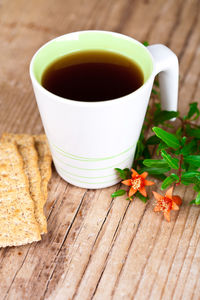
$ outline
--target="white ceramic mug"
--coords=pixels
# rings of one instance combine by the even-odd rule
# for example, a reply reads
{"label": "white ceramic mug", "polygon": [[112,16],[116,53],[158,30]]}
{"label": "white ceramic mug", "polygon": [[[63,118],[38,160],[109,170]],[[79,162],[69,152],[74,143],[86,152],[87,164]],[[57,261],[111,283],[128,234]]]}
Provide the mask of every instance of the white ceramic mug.
{"label": "white ceramic mug", "polygon": [[[162,109],[176,111],[178,94],[178,61],[176,55],[167,47],[159,44],[146,47],[135,39],[118,33],[103,31],[81,31],[67,34],[52,40],[39,49],[33,57],[30,66],[30,74],[37,102],[46,134],[48,139],[54,162],[57,171],[63,179],[72,184],[80,187],[96,189],[111,186],[120,181],[114,169],[119,168],[131,167],[137,142],[144,119],[155,76],[159,73],[159,77],[162,105]],[[47,66],[60,57],[72,52],[93,49],[113,51],[124,55],[136,62],[142,70],[144,75],[144,84],[137,90],[123,97],[114,100],[93,102],[83,102],[66,99],[55,95],[45,89],[41,84],[42,75]]]}

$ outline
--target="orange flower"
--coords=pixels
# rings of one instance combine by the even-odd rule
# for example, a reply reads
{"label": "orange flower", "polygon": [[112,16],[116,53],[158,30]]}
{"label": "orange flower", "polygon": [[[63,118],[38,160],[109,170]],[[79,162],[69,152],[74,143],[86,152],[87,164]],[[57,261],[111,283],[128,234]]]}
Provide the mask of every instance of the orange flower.
{"label": "orange flower", "polygon": [[138,190],[144,197],[147,197],[147,195],[146,191],[145,186],[149,186],[154,184],[154,182],[149,181],[145,179],[148,175],[148,174],[149,173],[145,172],[140,175],[133,169],[131,169],[132,173],[131,179],[126,180],[122,181],[122,183],[128,186],[132,186],[131,187],[129,191],[129,197],[133,196]]}
{"label": "orange flower", "polygon": [[155,212],[160,212],[161,210],[164,214],[165,219],[169,222],[170,222],[170,211],[173,210],[179,210],[179,206],[181,205],[182,201],[180,197],[176,195],[177,196],[172,196],[173,192],[173,187],[166,192],[165,196],[163,196],[153,191],[154,196],[157,201],[157,203],[154,209]]}

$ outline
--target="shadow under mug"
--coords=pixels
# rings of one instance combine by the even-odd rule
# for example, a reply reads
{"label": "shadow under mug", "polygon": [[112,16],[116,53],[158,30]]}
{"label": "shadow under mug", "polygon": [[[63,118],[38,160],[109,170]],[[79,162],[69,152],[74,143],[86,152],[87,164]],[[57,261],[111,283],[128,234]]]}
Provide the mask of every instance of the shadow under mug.
{"label": "shadow under mug", "polygon": [[[92,189],[108,187],[118,183],[120,179],[116,173],[115,168],[131,168],[137,143],[143,123],[155,76],[159,73],[159,78],[162,110],[177,111],[178,91],[178,61],[176,55],[166,46],[159,44],[146,47],[135,39],[121,34],[107,31],[90,30],[70,33],[54,39],[47,43],[38,50],[33,57],[30,64],[30,74],[35,95],[45,132],[47,136],[56,170],[63,179],[72,184],[80,187]],[[144,77],[144,84],[137,90],[123,97],[107,101],[89,102],[83,102],[66,99],[55,95],[45,89],[41,84],[42,75],[47,66],[58,58],[75,51],[94,50],[112,51],[124,55],[138,64],[142,70]]]}

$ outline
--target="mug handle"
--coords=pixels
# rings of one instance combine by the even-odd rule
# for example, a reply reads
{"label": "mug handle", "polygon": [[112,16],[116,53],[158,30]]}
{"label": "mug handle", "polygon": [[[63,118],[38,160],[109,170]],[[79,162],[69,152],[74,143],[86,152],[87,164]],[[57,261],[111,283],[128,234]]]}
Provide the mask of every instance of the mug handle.
{"label": "mug handle", "polygon": [[158,78],[159,76],[159,80],[161,99],[161,104],[162,110],[173,111],[177,111],[178,101],[178,92],[179,70],[178,57],[167,47],[161,44],[157,44],[153,45],[147,47],[153,58],[155,66],[155,77],[159,73]]}

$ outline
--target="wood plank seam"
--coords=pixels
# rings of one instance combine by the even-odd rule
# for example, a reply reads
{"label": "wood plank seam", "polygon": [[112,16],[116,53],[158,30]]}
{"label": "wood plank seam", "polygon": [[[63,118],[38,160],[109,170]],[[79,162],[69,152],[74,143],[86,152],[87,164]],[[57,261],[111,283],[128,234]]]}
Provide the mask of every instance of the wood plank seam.
{"label": "wood plank seam", "polygon": [[[101,7],[101,1],[98,1],[95,6],[96,7],[92,9],[92,18],[90,14],[90,17],[86,20],[93,20],[93,22],[94,23],[90,24],[90,27],[89,25],[90,29],[95,29],[96,19],[97,19],[99,15],[99,10],[100,12],[102,8]],[[88,25],[87,22],[85,25],[84,23],[84,28],[85,28],[89,27],[86,25]],[[104,13],[105,11],[105,6],[104,8]],[[107,2],[108,4],[108,1]]]}
{"label": "wood plank seam", "polygon": [[[72,297],[72,300],[75,299],[76,296],[78,292],[78,288],[82,279],[83,278],[86,271],[90,263],[91,258],[94,254],[93,250],[100,233],[105,223],[108,216],[108,213],[106,217],[106,218],[102,224],[101,228],[98,233],[93,244],[91,252],[89,258],[87,265],[86,265],[83,273],[82,274],[79,284],[78,283],[76,291]],[[111,245],[114,243],[112,243],[114,239],[118,229],[120,222],[121,221],[119,221],[116,229],[114,233],[113,237],[111,241]],[[109,250],[105,260],[105,262],[108,256],[109,256],[110,250]],[[102,274],[101,272],[100,277],[101,279]],[[93,296],[93,294],[91,298],[92,300]],[[112,247],[111,248],[112,250]],[[97,288],[97,285],[96,286]],[[96,291],[96,288],[95,289]]]}
{"label": "wood plank seam", "polygon": [[[56,257],[54,260],[53,264],[58,256],[61,251],[63,245],[65,241],[66,240],[69,233],[75,220],[78,213],[82,205],[83,201],[84,198],[87,192],[86,190],[81,200],[77,209],[70,225],[67,230],[63,240],[60,247],[57,252]],[[48,279],[43,293],[43,296],[44,298],[48,290],[49,285],[54,273],[56,267],[56,263],[55,266],[52,271]]]}
{"label": "wood plank seam", "polygon": [[121,20],[120,18],[119,23],[114,29],[114,31],[118,32],[122,32],[123,28],[125,27],[127,22],[130,18],[130,17],[134,16],[132,15],[133,9],[136,7],[134,7],[136,3],[136,1],[134,0],[127,0],[127,2],[123,10],[121,16]]}
{"label": "wood plank seam", "polygon": [[[170,48],[171,45],[171,42],[175,33],[176,28],[180,25],[181,21],[181,18],[184,11],[183,7],[186,6],[186,1],[182,1],[180,6],[177,10],[176,19],[176,23],[175,21],[174,25],[171,30],[169,35],[169,39],[167,44]],[[187,1],[190,2],[190,1],[191,0]]]}
{"label": "wood plank seam", "polygon": [[[197,277],[196,276],[196,280],[193,291],[192,292],[191,299],[193,299],[195,295],[197,284],[197,282],[199,278]],[[199,240],[198,240],[200,243],[200,234],[199,236]],[[196,254],[197,249],[196,247],[195,254]],[[183,289],[183,291],[181,297],[183,295],[184,291]],[[199,268],[199,274],[200,272],[200,266]],[[194,254],[193,261],[195,256]],[[189,277],[189,272],[188,275]]]}
{"label": "wood plank seam", "polygon": [[[158,227],[156,234],[156,236],[153,242],[153,246],[152,247],[150,252],[149,250],[149,254],[147,256],[146,263],[144,265],[143,269],[141,271],[140,276],[138,280],[138,282],[136,286],[136,288],[134,292],[134,295],[136,295],[139,287],[140,285],[141,279],[145,272],[146,268],[146,267],[148,264],[149,258],[150,258],[154,248],[157,243],[159,236],[159,232],[161,232],[161,226],[156,226]],[[162,221],[162,220],[161,218],[160,223],[159,225],[161,225]]]}
{"label": "wood plank seam", "polygon": [[[158,273],[161,267],[162,262],[167,250],[167,246],[165,249],[166,250],[164,250],[160,260],[160,263],[157,269],[157,273]],[[175,223],[174,221],[172,228],[171,228],[168,240],[166,244],[168,245],[171,237],[171,235],[174,229],[176,221]],[[149,297],[148,295],[149,299],[150,299],[154,285],[152,285],[150,290],[149,293]],[[155,276],[158,274],[155,274],[154,279],[155,277]]]}
{"label": "wood plank seam", "polygon": [[55,27],[48,27],[40,24],[40,25],[37,24],[33,22],[31,22],[25,23],[21,21],[16,24],[9,22],[1,22],[1,26],[4,28],[12,29],[13,27],[15,28],[17,24],[18,30],[22,29],[21,28],[25,29],[38,32],[51,33],[51,34],[60,35],[61,33],[60,31],[56,30],[55,31]]}
{"label": "wood plank seam", "polygon": [[[154,19],[153,21],[150,25],[148,30],[146,34],[146,38],[147,42],[149,40],[154,28],[155,28],[156,24],[157,23],[158,23],[163,16],[163,13],[165,13],[166,7],[168,5],[168,1],[167,0],[163,6],[161,12],[159,9],[158,13],[155,18],[156,19],[156,23]],[[169,40],[174,28],[175,25],[176,27],[176,20],[178,16],[179,18],[180,10],[178,9],[181,9],[183,4],[182,3],[180,0],[180,5],[177,7],[177,11],[175,19],[175,22],[172,27],[168,35],[168,39],[166,45],[168,45]]]}
{"label": "wood plank seam", "polygon": [[4,300],[6,299],[8,295],[14,281],[17,275],[21,269],[23,265],[25,262],[27,256],[29,252],[31,247],[32,247],[33,244],[29,244],[31,245],[28,245],[28,249],[22,262],[20,268],[16,269],[18,270],[16,271],[14,276],[8,289],[7,290],[5,295],[3,299]]}
{"label": "wood plank seam", "polygon": [[30,117],[30,114],[25,112],[29,111],[30,103],[26,102],[28,101],[23,101],[23,100],[25,96],[23,96],[21,100],[21,101],[23,104],[22,108],[21,105],[18,105],[18,107],[17,111],[13,111],[13,115],[11,115],[11,121],[9,123],[11,128],[15,128],[15,132],[19,131],[18,130],[18,128],[16,128],[16,118],[17,114],[25,116],[26,116],[27,114],[26,123]]}
{"label": "wood plank seam", "polygon": [[[52,206],[50,211],[47,217],[47,222],[51,217],[51,215],[56,204],[58,200],[58,196],[54,201],[53,206]],[[63,191],[62,195],[65,194],[66,190],[67,192],[68,187],[68,183],[67,182],[65,189]],[[56,192],[59,186],[59,184],[58,182],[55,192]],[[60,179],[59,182],[62,181],[62,180],[63,179],[59,178]],[[60,205],[59,206],[60,208]]]}
{"label": "wood plank seam", "polygon": [[94,298],[95,294],[100,282],[107,264],[108,258],[110,256],[110,252],[111,253],[115,242],[118,234],[117,234],[121,221],[121,220],[119,221],[113,236],[111,242],[111,246],[106,256],[102,270],[102,271],[97,282],[95,289],[92,295],[91,300]]}
{"label": "wood plank seam", "polygon": [[[82,279],[90,262],[90,260],[93,254],[93,250],[95,246],[102,229],[108,217],[114,202],[114,197],[111,201],[111,202],[105,217],[97,234],[94,241],[92,246],[91,248],[91,252],[88,259],[87,264],[85,266],[84,270],[83,270],[81,278],[78,284],[77,285],[76,291],[74,295],[72,295],[72,299],[74,299],[74,297],[75,297],[78,290],[78,286],[79,286]],[[67,276],[67,272],[65,276]],[[71,259],[72,261],[72,258]],[[71,261],[70,262],[71,264]]]}
{"label": "wood plank seam", "polygon": [[[180,80],[180,86],[183,86],[187,77],[188,73],[189,73],[194,62],[195,58],[197,54],[197,52],[194,52],[190,61],[190,63],[188,67],[186,72],[183,75]],[[185,52],[183,52],[182,57],[178,60],[181,61],[181,59],[183,56]],[[200,40],[199,38],[198,42],[198,44]],[[186,51],[186,48],[185,49]]]}
{"label": "wood plank seam", "polygon": [[130,245],[127,251],[127,255],[125,256],[124,263],[121,268],[118,275],[114,286],[113,285],[112,296],[113,298],[114,292],[119,282],[121,275],[122,272],[126,262],[128,255],[130,249],[133,243],[138,231],[142,220],[145,214],[150,203],[151,202],[147,202],[146,206],[145,207],[142,215],[140,220],[137,225],[136,231],[132,239],[131,240]]}
{"label": "wood plank seam", "polygon": [[199,7],[200,2],[198,2],[198,6],[197,8],[195,17],[193,22],[187,35],[185,41],[184,39],[184,44],[178,57],[179,57],[179,59],[180,61],[189,43],[190,38],[192,37],[192,33],[194,29],[196,23],[197,23],[199,16],[199,9],[200,5]]}
{"label": "wood plank seam", "polygon": [[[186,83],[187,77],[192,67],[196,57],[198,54],[198,52],[195,52],[195,54],[193,60],[191,60],[191,62],[188,67],[187,70],[187,71],[182,78],[181,86],[182,85],[184,85],[185,81]],[[190,101],[194,102],[193,101],[193,94],[195,94],[196,91],[194,91],[194,93],[192,92],[190,97]],[[195,83],[195,88],[196,88],[198,87],[199,79],[197,75],[196,85]]]}
{"label": "wood plank seam", "polygon": [[[194,98],[196,91],[198,87],[199,83],[200,72],[199,71],[197,78],[193,91],[191,95],[191,102],[189,103],[194,102],[195,99]],[[197,101],[199,100],[197,99],[196,99]]]}
{"label": "wood plank seam", "polygon": [[6,253],[8,249],[7,247],[0,250],[2,251],[1,255],[0,266],[0,271],[1,269],[1,264],[5,257]]}
{"label": "wood plank seam", "polygon": [[[190,247],[190,243],[193,236],[194,232],[198,219],[199,218],[197,218],[194,226],[192,231],[190,241],[189,240],[188,245],[185,251],[185,252],[182,265],[180,268],[179,272],[176,278],[174,286],[172,293],[172,297],[171,295],[172,299],[174,297],[175,289],[176,286],[180,276],[181,270],[183,266],[183,264],[187,255],[189,247]],[[192,260],[191,258],[190,266],[191,266],[193,258],[195,257],[193,256]],[[189,270],[189,268],[187,269]],[[189,271],[188,272],[189,275]],[[185,281],[187,281],[186,279]],[[189,215],[189,212],[188,213]]]}
{"label": "wood plank seam", "polygon": [[117,227],[116,228],[115,233],[114,233],[111,245],[112,245],[109,251],[108,252],[108,253],[104,262],[104,265],[101,273],[97,283],[94,291],[92,295],[91,300],[93,299],[95,295],[97,290],[102,277],[107,265],[108,260],[112,252],[113,248],[115,244],[115,242],[118,236],[120,229],[122,225],[127,212],[130,205],[130,201],[127,206],[124,214],[118,223]]}
{"label": "wood plank seam", "polygon": [[[112,207],[114,202],[114,197],[113,200],[112,198],[107,212],[104,220],[102,224],[103,224],[105,223],[110,211]],[[95,244],[100,232],[101,232],[102,227],[103,228],[101,224],[101,227],[97,234],[97,235],[91,249],[93,249],[95,245]],[[81,231],[84,224],[82,224],[82,225],[79,229],[79,231],[75,240],[73,244],[74,245],[77,239],[80,232]],[[119,185],[117,185],[115,189],[115,190],[119,189]],[[70,260],[69,265],[71,262]],[[66,273],[65,277],[67,275]],[[100,198],[100,195],[99,196]],[[92,253],[92,250],[91,251]]]}
{"label": "wood plank seam", "polygon": [[[108,6],[105,11],[105,7],[104,10],[104,23],[106,19],[107,21],[109,19],[110,11],[112,10],[112,6],[113,6],[112,0],[109,2],[108,1]],[[105,23],[104,24],[105,27]],[[98,11],[97,12],[98,14]]]}
{"label": "wood plank seam", "polygon": [[[62,195],[65,195],[63,194],[67,193],[68,189],[69,189],[69,185],[67,184],[64,189]],[[59,210],[60,207],[63,203],[63,196],[62,198],[62,199],[58,207]],[[50,216],[47,217],[47,220],[50,220],[51,215],[53,211],[53,210],[52,208]],[[53,222],[54,218],[55,220],[56,215],[56,214],[52,217],[51,222]],[[57,199],[54,205],[55,206],[58,200]],[[61,197],[61,195],[58,196]]]}
{"label": "wood plank seam", "polygon": [[[157,269],[158,271],[156,272],[158,272],[161,266],[161,264],[165,255],[167,249],[166,247],[165,251],[164,251],[162,256],[160,260],[160,263]],[[168,238],[167,244],[168,246],[173,230],[174,232],[174,229],[176,222],[174,222],[173,227],[171,229],[171,234],[169,236],[169,240]],[[148,298],[150,299],[151,293],[152,293],[153,285],[152,288],[149,292]],[[186,188],[185,186],[185,190],[184,195],[186,192]],[[178,217],[179,216],[177,216],[176,221]],[[156,275],[157,274],[155,274],[154,279]],[[188,213],[189,215],[189,212]]]}
{"label": "wood plank seam", "polygon": [[[65,279],[67,277],[68,273],[69,270],[68,269],[65,275]],[[71,260],[74,258],[72,257],[68,264],[69,266],[71,264]],[[111,203],[110,204],[109,205],[109,211],[112,207]],[[97,244],[93,242],[93,245],[91,245],[91,249],[93,246],[93,249],[95,244]],[[110,202],[111,202],[113,202],[113,200],[110,196]],[[98,201],[98,197],[99,198],[101,194],[99,194],[97,199],[95,200]],[[107,215],[108,217],[109,213],[107,210]],[[115,190],[117,187],[118,186],[115,186]],[[78,247],[76,250],[77,253],[78,249]],[[104,220],[106,217],[105,215],[105,217]],[[97,241],[97,236],[96,239]],[[99,233],[99,230],[98,231]],[[98,236],[98,233],[97,234]]]}
{"label": "wood plank seam", "polygon": [[[163,283],[162,292],[161,290],[161,294],[160,298],[161,296],[161,299],[165,289],[165,285],[168,279],[169,274],[171,270],[173,262],[174,262],[174,258],[177,252],[178,247],[182,236],[184,231],[187,219],[189,214],[189,209],[187,212],[187,215],[185,219],[184,225],[181,232],[180,237],[176,245],[176,246],[175,250],[174,255],[171,262],[167,275],[167,277],[166,277],[164,282]],[[174,230],[175,225],[176,225],[178,217],[177,219],[176,217],[173,228]],[[170,235],[169,242],[171,238],[171,237]]]}
{"label": "wood plank seam", "polygon": [[[84,222],[83,221],[78,231],[77,236],[76,236],[72,245],[72,248],[74,248],[74,246],[78,238],[80,233],[82,230],[84,226]],[[73,258],[72,256],[69,262],[69,266],[71,263]],[[67,270],[67,273],[64,275],[67,276],[68,272]],[[89,190],[86,191],[89,192]]]}
{"label": "wood plank seam", "polygon": [[[172,265],[173,264],[175,255],[174,254],[174,256],[169,269],[168,272],[167,279],[166,277],[164,284],[163,282],[163,287],[161,296],[161,298],[164,291],[165,285],[167,281],[169,273],[171,269]],[[175,220],[175,221],[171,230],[171,235],[170,233],[169,238],[167,244],[168,245],[174,230],[174,228],[178,219],[178,216]],[[165,250],[163,253],[160,264],[158,268],[158,272],[160,270],[161,264],[166,253],[167,249],[167,246]],[[183,237],[182,236],[185,226],[189,213],[189,211],[188,209],[187,216],[185,219],[185,221],[184,226],[182,230],[181,237]],[[181,238],[180,237],[177,246],[176,244],[175,254],[177,253],[177,249]],[[152,287],[150,291],[149,299],[150,299],[154,285],[152,285]],[[186,188],[185,186],[185,190],[184,195],[186,192],[187,186]],[[184,201],[184,198],[183,199]]]}

